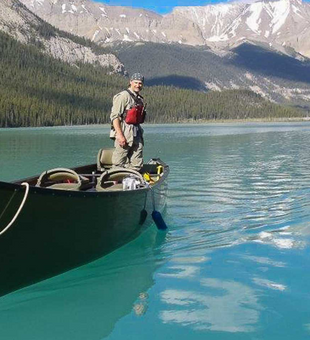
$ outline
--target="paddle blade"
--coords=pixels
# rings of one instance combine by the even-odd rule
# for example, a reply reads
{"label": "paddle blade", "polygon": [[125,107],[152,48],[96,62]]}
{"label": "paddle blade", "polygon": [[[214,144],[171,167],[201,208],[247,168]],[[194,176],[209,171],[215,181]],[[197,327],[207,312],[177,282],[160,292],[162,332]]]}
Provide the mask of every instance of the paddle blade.
{"label": "paddle blade", "polygon": [[159,212],[155,210],[152,213],[152,217],[156,225],[159,230],[166,230],[167,228],[167,226],[160,212]]}

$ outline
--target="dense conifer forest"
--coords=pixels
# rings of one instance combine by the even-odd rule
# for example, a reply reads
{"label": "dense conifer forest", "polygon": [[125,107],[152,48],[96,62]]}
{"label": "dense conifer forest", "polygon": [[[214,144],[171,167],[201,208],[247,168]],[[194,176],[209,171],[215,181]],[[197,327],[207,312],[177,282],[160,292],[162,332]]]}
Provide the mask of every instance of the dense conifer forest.
{"label": "dense conifer forest", "polygon": [[[34,46],[21,44],[4,33],[0,33],[0,127],[20,127],[108,123],[112,99],[113,95],[127,87],[128,81],[124,76],[110,74],[111,70],[96,66],[81,64],[71,65],[61,62],[43,54],[38,47]],[[259,96],[250,91],[231,90],[222,92],[210,92],[206,93],[192,90],[184,90],[168,86],[153,86],[144,88],[143,94],[148,104],[147,122],[154,123],[163,123],[193,120],[203,120],[292,117],[301,116],[301,112],[291,108],[279,106],[266,101]]]}

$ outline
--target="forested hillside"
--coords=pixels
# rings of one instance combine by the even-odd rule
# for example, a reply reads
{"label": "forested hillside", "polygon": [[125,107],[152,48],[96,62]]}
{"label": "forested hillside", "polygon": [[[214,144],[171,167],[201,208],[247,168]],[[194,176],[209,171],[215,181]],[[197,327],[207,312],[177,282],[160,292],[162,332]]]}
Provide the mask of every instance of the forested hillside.
{"label": "forested hillside", "polygon": [[[64,63],[42,54],[36,46],[25,46],[3,33],[0,33],[0,127],[68,125],[105,123],[109,122],[109,114],[113,95],[127,86],[128,80],[122,76],[109,74],[110,70],[85,64],[71,65]],[[143,93],[148,103],[147,122],[176,122],[191,119],[227,119],[244,118],[287,117],[301,116],[300,112],[267,102],[257,95],[249,91],[240,91],[236,90],[220,92],[210,92],[206,93],[190,90],[183,90],[173,87],[156,86],[144,88]]]}
{"label": "forested hillside", "polygon": [[172,122],[179,122],[191,120],[212,120],[235,119],[252,119],[256,118],[261,119],[268,118],[269,119],[284,117],[299,117],[304,116],[302,112],[295,109],[274,104],[265,100],[258,95],[251,91],[245,90],[227,90],[222,92],[212,91],[205,93],[198,91],[189,90],[160,86],[151,87],[145,88],[144,95],[149,103],[148,108],[149,113],[148,121],[165,123]]}
{"label": "forested hillside", "polygon": [[86,64],[81,64],[74,66],[64,63],[42,54],[35,47],[23,45],[4,34],[0,32],[0,125],[5,127],[20,126],[38,126],[84,124],[101,123],[106,121],[112,95],[125,85],[125,81],[123,77],[115,75],[109,75],[107,69]]}
{"label": "forested hillside", "polygon": [[302,106],[310,111],[310,60],[303,62],[287,55],[275,52],[268,46],[263,45],[243,44],[233,49],[229,53],[218,55],[205,46],[189,46],[178,44],[130,43],[112,44],[111,49],[125,66],[127,71],[131,72],[137,69],[137,60],[139,69],[146,77],[148,85],[172,85],[182,88],[198,90],[209,89],[250,89],[277,103],[294,106]]}

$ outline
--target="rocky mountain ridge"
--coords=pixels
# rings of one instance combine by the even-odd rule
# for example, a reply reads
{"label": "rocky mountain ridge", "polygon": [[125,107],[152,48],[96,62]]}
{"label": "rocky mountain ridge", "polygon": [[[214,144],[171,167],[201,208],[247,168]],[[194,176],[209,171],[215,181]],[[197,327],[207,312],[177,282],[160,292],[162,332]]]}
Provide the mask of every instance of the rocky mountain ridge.
{"label": "rocky mountain ridge", "polygon": [[276,50],[291,54],[292,50],[303,56],[310,57],[310,4],[299,0],[278,0],[270,1],[264,0],[251,3],[238,2],[220,3],[215,5],[176,7],[170,14],[160,15],[150,11],[118,6],[109,6],[105,4],[88,0],[21,0],[29,9],[54,26],[71,33],[88,38],[98,43],[105,44],[117,41],[146,41],[160,43],[176,43],[192,45],[207,45],[215,51],[231,49],[246,41],[265,43]]}
{"label": "rocky mountain ridge", "polygon": [[[200,9],[212,14],[210,6],[198,7],[178,7],[169,15],[161,16],[153,12],[129,8],[109,6],[87,0],[22,0],[28,3],[28,8],[17,0],[3,0],[0,4],[0,30],[4,31],[22,42],[35,45],[48,54],[72,64],[82,61],[110,67],[112,72],[125,73],[124,68],[130,73],[137,71],[137,60],[139,60],[139,69],[146,77],[148,85],[170,85],[204,91],[221,91],[227,89],[249,89],[267,99],[276,102],[310,109],[310,63],[308,59],[299,54],[291,47],[279,44],[277,50],[271,42],[263,41],[254,41],[253,37],[236,40],[227,47],[225,37],[233,38],[233,23],[227,19],[229,14],[244,8],[249,12],[249,5],[242,3],[224,4],[213,6],[213,15],[222,13],[224,19],[217,22],[212,31],[201,34],[204,38],[211,34],[208,45],[198,42],[194,47],[180,41],[173,43],[161,34],[167,40],[156,43],[138,40],[138,34],[134,34],[138,41],[130,41],[133,30],[147,25],[149,35],[155,37],[160,27],[155,25],[174,15],[176,27],[183,26],[183,32],[187,31],[189,39],[196,28],[204,25],[207,30],[207,23],[202,20],[200,15],[195,16],[193,12]],[[49,5],[49,12],[56,20],[64,25],[77,23],[77,30],[88,30],[97,14],[97,24],[103,17],[110,26],[109,32],[113,34],[105,38],[104,46],[109,45],[111,53],[102,52],[103,48],[99,48],[100,54],[87,45],[80,44],[84,39],[75,37],[51,26],[41,19],[37,10],[37,15],[31,12],[29,8],[38,8],[45,13]],[[280,36],[279,31],[281,15],[273,22],[274,26],[270,28],[270,35]],[[108,30],[104,29],[99,32],[91,30],[89,34],[95,42],[100,42],[102,31],[108,34]],[[284,3],[304,5],[299,0],[278,0]],[[125,31],[127,35],[123,35],[122,28],[116,29],[115,23],[123,24],[126,19]],[[270,7],[271,1],[265,1],[262,10]],[[224,20],[231,25],[224,30]],[[166,20],[167,28],[173,30],[172,26]],[[247,24],[255,28],[251,19]],[[259,31],[264,30],[259,20]],[[306,23],[303,21],[294,23],[298,25]],[[120,39],[117,43],[115,32]],[[189,12],[194,16],[189,20]],[[281,32],[285,25],[283,22]]]}
{"label": "rocky mountain ridge", "polygon": [[130,74],[137,69],[137,60],[139,60],[139,70],[146,76],[146,85],[171,85],[176,87],[207,91],[221,91],[229,89],[249,89],[270,101],[299,106],[310,109],[310,62],[302,61],[262,46],[244,43],[235,48],[228,54],[219,56],[206,47],[171,44],[139,43],[119,43],[116,50],[119,58]]}
{"label": "rocky mountain ridge", "polygon": [[73,64],[79,62],[94,64],[96,63],[104,67],[111,68],[113,72],[120,73],[124,73],[124,65],[111,53],[97,54],[89,47],[75,42],[59,32],[35,15],[25,6],[17,0],[2,0],[0,3],[0,30],[8,34],[24,44],[32,44],[40,48],[41,51],[57,59]]}

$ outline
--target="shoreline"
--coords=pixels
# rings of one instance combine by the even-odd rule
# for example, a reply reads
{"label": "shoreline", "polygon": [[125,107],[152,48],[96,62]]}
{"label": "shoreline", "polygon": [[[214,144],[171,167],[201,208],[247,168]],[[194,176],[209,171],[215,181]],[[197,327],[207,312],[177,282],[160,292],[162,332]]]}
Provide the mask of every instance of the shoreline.
{"label": "shoreline", "polygon": [[[288,118],[259,118],[237,119],[215,119],[211,120],[201,119],[196,120],[192,119],[183,120],[175,122],[164,122],[158,123],[146,122],[145,125],[167,125],[176,124],[174,125],[181,124],[179,125],[186,124],[190,124],[194,125],[203,124],[223,124],[246,123],[275,123],[304,122],[310,122],[310,117],[296,117]],[[71,127],[100,126],[111,127],[110,123],[103,123],[101,124],[95,124],[73,125],[61,125],[39,126],[29,126],[23,127],[25,126],[13,127],[0,127],[0,130],[23,129],[32,129],[47,128],[45,129],[54,128],[59,128],[61,127],[66,128]]]}
{"label": "shoreline", "polygon": [[222,119],[206,120],[202,119],[196,120],[191,119],[187,120],[183,120],[179,122],[171,123],[157,123],[160,124],[202,124],[200,123],[207,124],[228,123],[247,123],[247,122],[251,123],[255,122],[259,123],[278,122],[305,122],[310,121],[310,117],[298,117],[288,118],[284,117],[286,118],[260,118],[238,119]]}

